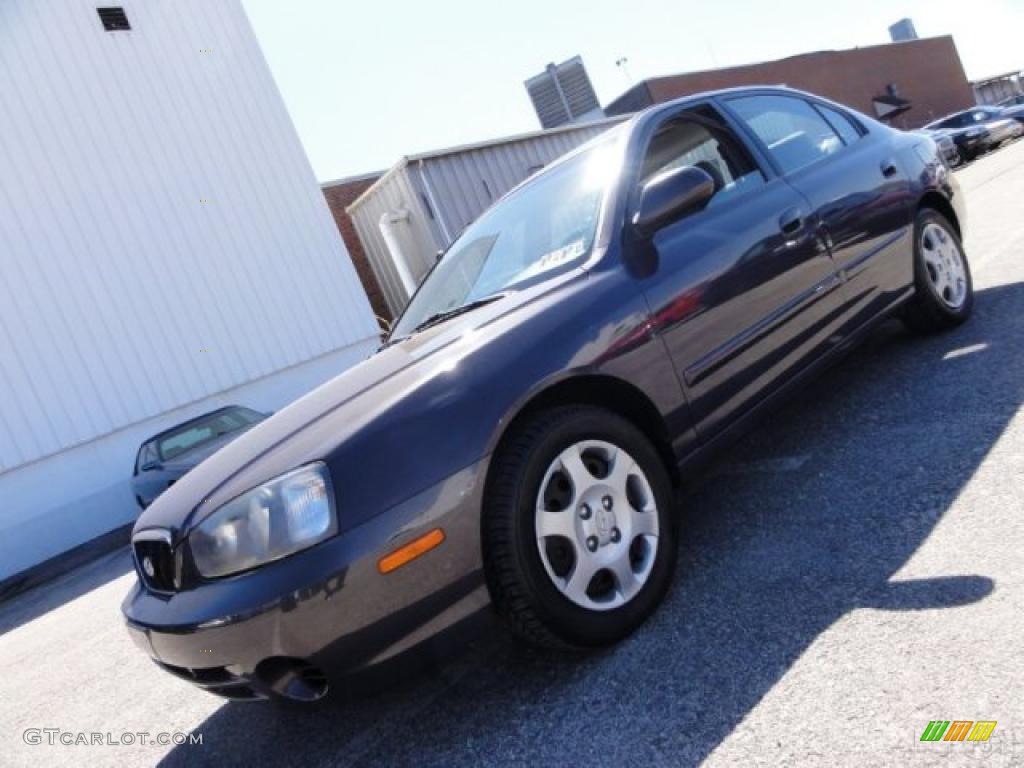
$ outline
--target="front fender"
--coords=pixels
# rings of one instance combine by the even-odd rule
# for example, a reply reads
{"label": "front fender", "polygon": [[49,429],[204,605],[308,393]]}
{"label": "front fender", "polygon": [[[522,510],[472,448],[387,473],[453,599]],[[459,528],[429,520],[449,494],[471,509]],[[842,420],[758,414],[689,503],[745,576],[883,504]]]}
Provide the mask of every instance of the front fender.
{"label": "front fender", "polygon": [[552,387],[579,377],[602,376],[624,381],[641,392],[667,421],[674,435],[692,432],[684,396],[661,339],[651,333],[646,303],[634,280],[622,270],[611,269],[582,276],[487,326],[468,331],[442,355],[435,356],[367,393],[353,416],[362,422],[328,459],[336,487],[341,489],[339,505],[353,516],[342,524],[356,524],[492,453],[510,423],[528,404]]}

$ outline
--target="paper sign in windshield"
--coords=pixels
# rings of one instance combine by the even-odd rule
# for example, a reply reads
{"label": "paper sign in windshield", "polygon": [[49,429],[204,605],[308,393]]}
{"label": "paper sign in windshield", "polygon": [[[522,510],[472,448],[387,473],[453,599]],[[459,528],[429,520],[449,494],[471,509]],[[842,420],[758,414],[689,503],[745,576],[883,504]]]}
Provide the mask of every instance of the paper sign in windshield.
{"label": "paper sign in windshield", "polygon": [[544,271],[552,269],[577,258],[583,254],[585,250],[585,244],[582,238],[561,248],[552,251],[542,256],[538,264],[538,271]]}

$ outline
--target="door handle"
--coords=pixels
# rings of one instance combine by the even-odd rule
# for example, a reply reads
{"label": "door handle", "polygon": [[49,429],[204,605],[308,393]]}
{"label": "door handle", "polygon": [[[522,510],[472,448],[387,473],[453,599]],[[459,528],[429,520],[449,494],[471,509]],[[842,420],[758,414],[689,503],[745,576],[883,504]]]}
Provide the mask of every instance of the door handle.
{"label": "door handle", "polygon": [[881,172],[885,178],[890,178],[898,173],[898,169],[894,161],[890,159],[885,159],[880,165]]}
{"label": "door handle", "polygon": [[803,214],[800,209],[795,208],[786,211],[779,217],[779,225],[782,232],[787,235],[793,235],[800,231],[804,226]]}

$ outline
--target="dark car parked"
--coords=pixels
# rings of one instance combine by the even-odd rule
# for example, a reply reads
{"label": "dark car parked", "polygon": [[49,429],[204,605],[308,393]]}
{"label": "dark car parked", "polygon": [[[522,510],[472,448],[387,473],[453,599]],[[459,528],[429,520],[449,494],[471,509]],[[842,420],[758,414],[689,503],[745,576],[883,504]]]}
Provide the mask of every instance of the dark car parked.
{"label": "dark car parked", "polygon": [[632,632],[658,605],[672,582],[680,535],[672,489],[757,416],[854,345],[880,320],[899,314],[910,327],[927,333],[951,328],[967,319],[974,299],[970,273],[961,243],[965,212],[959,187],[928,136],[898,131],[833,103],[785,88],[746,88],[699,95],[651,108],[548,167],[514,190],[466,229],[420,286],[380,352],[261,423],[183,477],[142,515],[132,535],[139,579],[122,604],[129,630],[138,645],[165,670],[221,696],[317,699],[337,681],[427,647],[491,605],[515,633],[531,642],[589,648],[614,643]]}
{"label": "dark car parked", "polygon": [[1024,135],[1024,125],[1004,113],[1004,109],[997,107],[978,107],[953,114],[925,126],[925,130],[941,130],[953,139],[956,144],[962,159],[966,162],[972,161],[978,157]]}
{"label": "dark car parked", "polygon": [[144,509],[158,496],[198,464],[268,415],[248,408],[232,405],[202,415],[164,431],[146,440],[138,450],[134,467],[132,485],[137,503]]}
{"label": "dark car parked", "polygon": [[1001,113],[1004,117],[1011,118],[1019,122],[1024,123],[1024,102],[1018,104],[1000,105]]}

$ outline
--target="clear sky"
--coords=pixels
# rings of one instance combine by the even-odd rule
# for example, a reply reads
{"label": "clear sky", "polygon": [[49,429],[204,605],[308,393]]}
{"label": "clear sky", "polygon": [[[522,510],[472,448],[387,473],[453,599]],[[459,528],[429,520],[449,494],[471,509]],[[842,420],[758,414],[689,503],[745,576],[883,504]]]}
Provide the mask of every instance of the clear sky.
{"label": "clear sky", "polygon": [[652,76],[754,62],[810,51],[888,42],[888,25],[906,16],[913,18],[920,37],[953,33],[969,79],[1024,68],[1024,0],[636,0],[516,0],[502,3],[461,0],[378,2],[371,0],[242,0],[320,181],[389,167],[402,155],[539,128],[522,82],[551,63],[581,54],[603,105],[628,87],[627,76],[614,62],[628,57],[628,74],[635,82]]}

